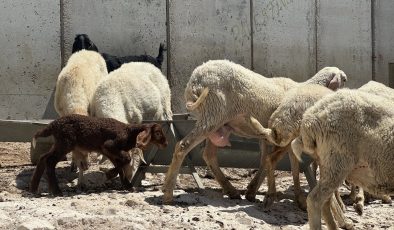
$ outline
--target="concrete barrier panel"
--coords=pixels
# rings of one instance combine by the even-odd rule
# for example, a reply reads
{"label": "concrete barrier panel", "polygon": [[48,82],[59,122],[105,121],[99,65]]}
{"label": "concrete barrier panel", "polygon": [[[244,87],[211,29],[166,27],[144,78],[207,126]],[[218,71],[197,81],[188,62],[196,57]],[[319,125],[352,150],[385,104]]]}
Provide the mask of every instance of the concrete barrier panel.
{"label": "concrete barrier panel", "polygon": [[49,99],[54,88],[58,72],[60,71],[60,19],[59,15],[60,9],[59,1],[46,0],[38,1],[23,1],[8,0],[0,2],[0,27],[2,31],[0,35],[1,52],[0,53],[0,78],[2,83],[0,85],[0,118],[5,119],[23,119],[42,118],[43,114],[47,107]]}
{"label": "concrete barrier panel", "polygon": [[255,71],[267,77],[280,76],[289,77],[297,81],[303,81],[311,76],[315,73],[315,13],[314,0],[270,0],[266,1],[253,1],[253,18],[254,34],[253,38],[254,56],[254,61],[253,65]]}
{"label": "concrete barrier panel", "polygon": [[347,85],[349,87],[358,87],[372,79],[372,64],[371,18],[371,0],[351,0],[345,1],[339,0],[325,1],[318,1],[317,23],[317,63],[319,68],[326,66],[336,66],[345,71],[349,78]]}
{"label": "concrete barrier panel", "polygon": [[[394,75],[390,82],[389,75],[389,63],[394,63],[394,28],[393,24],[394,18],[394,1],[390,0],[375,0],[375,10],[374,14],[375,20],[375,63],[376,67],[375,80],[383,83],[389,86],[389,82],[394,83]],[[391,87],[394,87],[392,83]]]}
{"label": "concrete barrier panel", "polygon": [[250,25],[250,1],[244,0],[185,0],[181,1],[170,1],[169,11],[170,33],[170,63],[171,67],[170,72],[170,77],[172,88],[172,101],[174,112],[185,112],[185,104],[183,94],[186,85],[194,68],[206,61],[214,59],[229,59],[248,68],[251,68],[251,48]]}
{"label": "concrete barrier panel", "polygon": [[[166,1],[160,0],[136,0],[132,1],[126,0],[106,0],[102,1],[92,0],[72,0],[70,1],[64,1],[64,14],[63,18],[64,22],[64,57],[66,61],[70,55],[75,35],[83,33],[88,34],[91,39],[98,47],[99,51],[114,55],[121,56],[147,54],[156,57],[158,53],[160,42],[166,44]],[[162,66],[162,71],[166,76],[166,57],[167,53],[163,53],[165,57]]]}

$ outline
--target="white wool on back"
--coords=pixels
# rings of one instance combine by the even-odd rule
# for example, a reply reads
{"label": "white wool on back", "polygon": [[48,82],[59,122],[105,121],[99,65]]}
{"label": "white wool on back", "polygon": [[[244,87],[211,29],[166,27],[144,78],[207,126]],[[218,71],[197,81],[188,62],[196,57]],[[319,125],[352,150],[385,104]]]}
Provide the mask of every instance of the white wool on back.
{"label": "white wool on back", "polygon": [[157,67],[149,63],[136,62],[123,64],[120,68],[110,73],[107,78],[100,83],[94,95],[91,106],[92,115],[99,117],[110,117],[126,123],[140,123],[144,120],[168,120],[172,119],[171,102],[171,95],[169,85],[166,78]]}
{"label": "white wool on back", "polygon": [[100,81],[108,74],[105,61],[100,54],[94,51],[82,50],[81,51],[74,53],[69,59],[66,65],[59,74],[57,81],[55,93],[54,104],[55,109],[60,116],[62,116],[74,113],[85,115],[89,115],[89,105],[98,82]]}

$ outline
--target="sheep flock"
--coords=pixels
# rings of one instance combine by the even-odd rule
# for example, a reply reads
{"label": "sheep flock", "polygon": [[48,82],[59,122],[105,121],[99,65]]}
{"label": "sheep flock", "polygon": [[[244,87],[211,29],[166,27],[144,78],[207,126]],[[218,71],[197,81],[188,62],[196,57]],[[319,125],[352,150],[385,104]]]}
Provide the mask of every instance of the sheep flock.
{"label": "sheep flock", "polygon": [[[322,219],[328,229],[353,229],[354,223],[345,215],[346,208],[338,191],[339,187],[345,184],[349,185],[356,211],[361,215],[364,207],[364,194],[369,194],[389,204],[394,193],[394,171],[390,169],[394,163],[394,89],[377,82],[371,81],[357,89],[346,88],[346,81],[352,81],[352,77],[337,67],[324,67],[304,82],[296,82],[289,77],[265,77],[229,60],[209,60],[194,69],[184,91],[185,107],[195,120],[195,127],[182,139],[176,143],[162,189],[162,200],[164,204],[173,204],[177,178],[181,167],[190,151],[201,143],[205,141],[202,157],[223,191],[231,199],[241,199],[242,194],[249,202],[255,202],[257,193],[266,176],[268,188],[264,196],[263,207],[270,208],[278,200],[277,196],[274,171],[278,162],[285,154],[289,155],[293,177],[295,201],[299,208],[307,211],[309,227],[313,229],[322,229]],[[102,154],[103,160],[108,159],[113,163],[114,168],[105,173],[109,179],[119,176],[124,187],[129,188],[137,166],[144,160],[142,152],[149,143],[154,144],[161,148],[168,148],[165,133],[156,121],[171,121],[173,117],[171,102],[171,90],[166,76],[162,74],[161,69],[165,48],[161,43],[157,57],[147,55],[119,57],[99,52],[97,47],[86,34],[78,34],[75,38],[71,57],[59,74],[56,85],[54,105],[59,117],[34,136],[34,140],[39,137],[53,135],[55,142],[49,152],[42,155],[31,180],[30,191],[37,194],[41,174],[46,170],[50,191],[54,195],[61,195],[55,174],[55,166],[68,152],[72,152],[72,159],[79,171],[78,184],[82,189],[84,185],[83,173],[89,166],[89,153],[96,152]],[[230,135],[259,140],[260,156],[259,167],[254,177],[249,183],[244,194],[233,186],[223,173],[218,162],[217,153],[220,148],[231,148]],[[300,185],[300,162],[303,154],[313,159],[317,182],[307,195]],[[133,161],[136,153],[140,162]],[[146,120],[154,122],[142,123]]]}

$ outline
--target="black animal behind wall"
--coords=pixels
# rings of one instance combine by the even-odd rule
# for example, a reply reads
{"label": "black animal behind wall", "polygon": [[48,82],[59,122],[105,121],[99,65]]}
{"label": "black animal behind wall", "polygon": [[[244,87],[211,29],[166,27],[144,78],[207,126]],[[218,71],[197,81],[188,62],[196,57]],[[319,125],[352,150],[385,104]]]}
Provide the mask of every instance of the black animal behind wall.
{"label": "black animal behind wall", "polygon": [[[158,56],[154,57],[145,54],[141,55],[131,55],[127,56],[119,57],[105,53],[99,53],[102,55],[106,62],[108,73],[120,67],[122,64],[130,62],[148,62],[154,65],[158,68],[161,69],[162,64],[163,60],[163,54],[166,49],[164,48],[164,44],[160,43]],[[82,49],[92,50],[99,52],[97,47],[90,39],[87,34],[77,34],[74,41],[73,46],[72,53],[76,52]]]}
{"label": "black animal behind wall", "polygon": [[98,49],[96,46],[90,39],[87,34],[77,34],[74,41],[72,51],[72,53],[74,53],[80,50],[84,49],[88,50],[97,51],[98,53]]}

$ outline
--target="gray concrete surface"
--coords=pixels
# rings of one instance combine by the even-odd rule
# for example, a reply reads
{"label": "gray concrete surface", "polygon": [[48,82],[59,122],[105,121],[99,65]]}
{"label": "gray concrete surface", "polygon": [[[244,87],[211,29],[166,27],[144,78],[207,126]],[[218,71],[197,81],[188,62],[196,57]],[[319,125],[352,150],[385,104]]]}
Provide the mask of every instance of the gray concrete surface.
{"label": "gray concrete surface", "polygon": [[[328,65],[335,65],[343,69],[350,77],[348,86],[356,88],[374,77],[377,81],[389,84],[389,63],[394,63],[394,31],[393,20],[394,2],[390,0],[376,0],[372,1],[366,0],[333,1],[297,0],[186,0],[182,1],[168,0],[115,0],[97,1],[93,0],[27,1],[4,0],[0,2],[0,64],[0,119],[31,119],[52,118],[56,116],[53,107],[53,93],[57,76],[61,69],[61,63],[67,62],[75,34],[87,32],[102,52],[118,55],[140,54],[145,53],[156,57],[160,41],[171,47],[166,54],[170,57],[167,66],[167,59],[164,60],[163,71],[169,78],[173,94],[174,113],[184,112],[183,91],[193,69],[205,61],[212,59],[230,59],[267,76],[287,76],[299,81],[305,80],[318,69]],[[376,55],[374,69],[372,63],[373,50]]]}
{"label": "gray concrete surface", "polygon": [[375,80],[388,85],[390,81],[391,83],[390,87],[394,87],[394,74],[390,80],[389,77],[389,63],[394,63],[394,0],[375,0],[376,4],[375,5],[375,41],[376,47],[375,52],[376,73]]}
{"label": "gray concrete surface", "polygon": [[59,12],[60,10],[59,1],[46,0],[38,1],[22,1],[0,1],[0,26],[1,30],[0,37],[0,114],[1,118],[16,119],[41,118],[46,110],[51,93],[55,85],[55,80],[60,70],[60,17]]}
{"label": "gray concrete surface", "polygon": [[267,1],[254,1],[253,5],[254,29],[253,43],[254,57],[254,70],[259,73],[267,77],[280,76],[289,77],[298,81],[302,81],[312,76],[315,72],[315,15],[314,0],[269,0]]}
{"label": "gray concrete surface", "polygon": [[320,3],[317,7],[317,59],[318,69],[327,66],[336,66],[343,70],[348,75],[349,79],[347,87],[358,87],[372,79],[372,61],[371,18],[371,0],[350,0],[346,1],[338,0],[331,1],[317,1]]}
{"label": "gray concrete surface", "polygon": [[176,112],[185,112],[184,89],[189,79],[194,68],[206,61],[216,59],[228,59],[249,68],[251,67],[250,12],[250,8],[249,1],[243,0],[219,0],[215,1],[209,0],[185,0],[183,1],[170,1],[170,13],[169,17],[170,25],[170,42],[171,46],[170,55],[170,60],[171,70],[170,74],[173,98],[172,101],[173,107]]}

